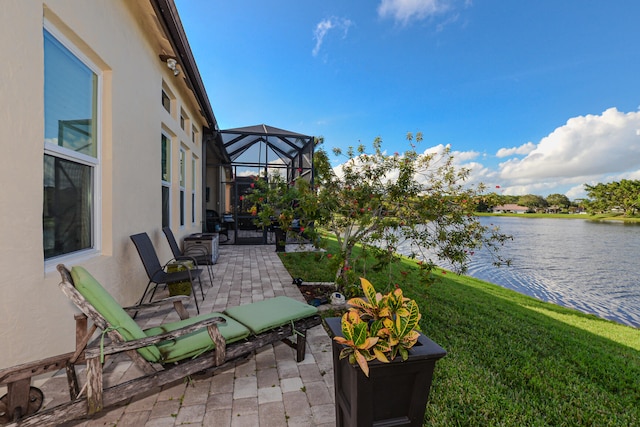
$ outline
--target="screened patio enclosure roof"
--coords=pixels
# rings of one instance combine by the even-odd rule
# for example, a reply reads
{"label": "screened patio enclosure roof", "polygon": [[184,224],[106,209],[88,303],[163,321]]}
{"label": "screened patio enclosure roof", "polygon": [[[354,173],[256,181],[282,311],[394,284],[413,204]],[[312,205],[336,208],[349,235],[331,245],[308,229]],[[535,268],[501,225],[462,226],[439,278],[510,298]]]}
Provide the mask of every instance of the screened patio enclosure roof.
{"label": "screened patio enclosure roof", "polygon": [[251,126],[232,129],[221,130],[220,135],[226,151],[233,164],[247,164],[258,165],[281,164],[285,166],[300,167],[311,167],[314,143],[314,137],[269,126],[264,124]]}

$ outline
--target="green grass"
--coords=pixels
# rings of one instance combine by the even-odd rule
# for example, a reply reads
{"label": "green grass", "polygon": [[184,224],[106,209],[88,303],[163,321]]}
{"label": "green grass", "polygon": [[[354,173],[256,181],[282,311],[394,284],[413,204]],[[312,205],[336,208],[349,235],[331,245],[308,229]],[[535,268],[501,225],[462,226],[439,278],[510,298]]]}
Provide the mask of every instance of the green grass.
{"label": "green grass", "polygon": [[[280,258],[292,277],[301,277],[307,282],[334,282],[337,270],[337,265],[334,258],[327,254],[338,254],[338,244],[334,237],[324,234],[323,239],[325,252],[302,252],[280,253]],[[376,263],[372,256],[365,256],[360,248],[356,246],[354,250],[353,269],[361,276],[365,277],[373,283],[390,285],[378,290],[387,292],[391,286],[397,284],[402,285],[406,283],[418,281],[419,274],[417,266],[413,260],[404,258],[390,267],[379,270],[375,268]]]}
{"label": "green grass", "polygon": [[[439,271],[435,274],[439,280],[428,288],[413,279],[415,266],[411,260],[392,265],[391,271],[366,274],[373,284],[383,283],[387,277],[399,280],[405,294],[418,302],[422,314],[421,327],[424,333],[447,350],[448,355],[438,362],[425,416],[425,425],[444,426],[640,426],[640,330],[624,326],[573,310],[540,301],[480,280]],[[330,268],[328,257],[305,254],[286,254],[282,258],[288,268],[298,268],[292,275],[302,277],[307,281],[319,280],[311,272]]]}

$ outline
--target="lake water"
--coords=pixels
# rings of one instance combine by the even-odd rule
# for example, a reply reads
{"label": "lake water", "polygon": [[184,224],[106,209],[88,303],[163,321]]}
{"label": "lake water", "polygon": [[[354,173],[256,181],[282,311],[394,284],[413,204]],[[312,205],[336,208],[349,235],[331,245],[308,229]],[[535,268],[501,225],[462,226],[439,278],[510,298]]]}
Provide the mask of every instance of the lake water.
{"label": "lake water", "polygon": [[596,222],[579,219],[528,218],[506,217],[480,217],[481,223],[498,225],[503,233],[512,235],[514,239],[506,244],[502,251],[503,257],[512,259],[512,265],[508,267],[494,267],[487,251],[476,251],[469,266],[468,275],[547,301],[636,327],[640,327],[640,268],[637,263],[640,252],[640,225],[620,222]]}

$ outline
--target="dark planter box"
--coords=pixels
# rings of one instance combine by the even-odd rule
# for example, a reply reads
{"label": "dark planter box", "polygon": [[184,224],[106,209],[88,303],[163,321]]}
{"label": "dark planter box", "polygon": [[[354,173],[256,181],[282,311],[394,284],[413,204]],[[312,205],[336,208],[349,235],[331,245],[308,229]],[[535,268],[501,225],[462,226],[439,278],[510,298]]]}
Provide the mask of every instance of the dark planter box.
{"label": "dark planter box", "polygon": [[276,248],[276,252],[285,252],[286,250],[285,246],[286,244],[286,232],[283,230],[278,226],[279,227],[274,227],[275,242]]}
{"label": "dark planter box", "polygon": [[[435,363],[447,354],[445,350],[422,334],[415,346],[410,349],[409,359],[404,362],[400,356],[389,363],[374,361],[369,362],[369,377],[366,377],[359,367],[350,364],[347,358],[339,359],[340,350],[344,347],[332,340],[336,410],[336,426],[422,426],[426,404],[428,399]],[[340,317],[324,319],[333,336],[342,336]]]}

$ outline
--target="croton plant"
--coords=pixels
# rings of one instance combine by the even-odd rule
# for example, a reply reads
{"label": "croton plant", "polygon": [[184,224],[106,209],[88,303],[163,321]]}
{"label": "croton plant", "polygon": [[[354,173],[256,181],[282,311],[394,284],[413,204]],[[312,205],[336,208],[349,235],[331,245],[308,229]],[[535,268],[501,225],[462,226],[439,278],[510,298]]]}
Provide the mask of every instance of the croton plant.
{"label": "croton plant", "polygon": [[375,288],[368,280],[361,278],[361,286],[364,293],[364,298],[352,298],[347,303],[351,308],[342,316],[341,325],[343,337],[334,337],[335,341],[345,346],[340,353],[340,359],[348,357],[351,364],[357,364],[368,378],[369,370],[368,362],[375,359],[387,363],[400,355],[404,361],[408,358],[408,350],[417,342],[419,335],[419,328],[418,323],[421,317],[417,303],[413,300],[404,297],[401,289],[397,288],[386,295],[376,292]]}

